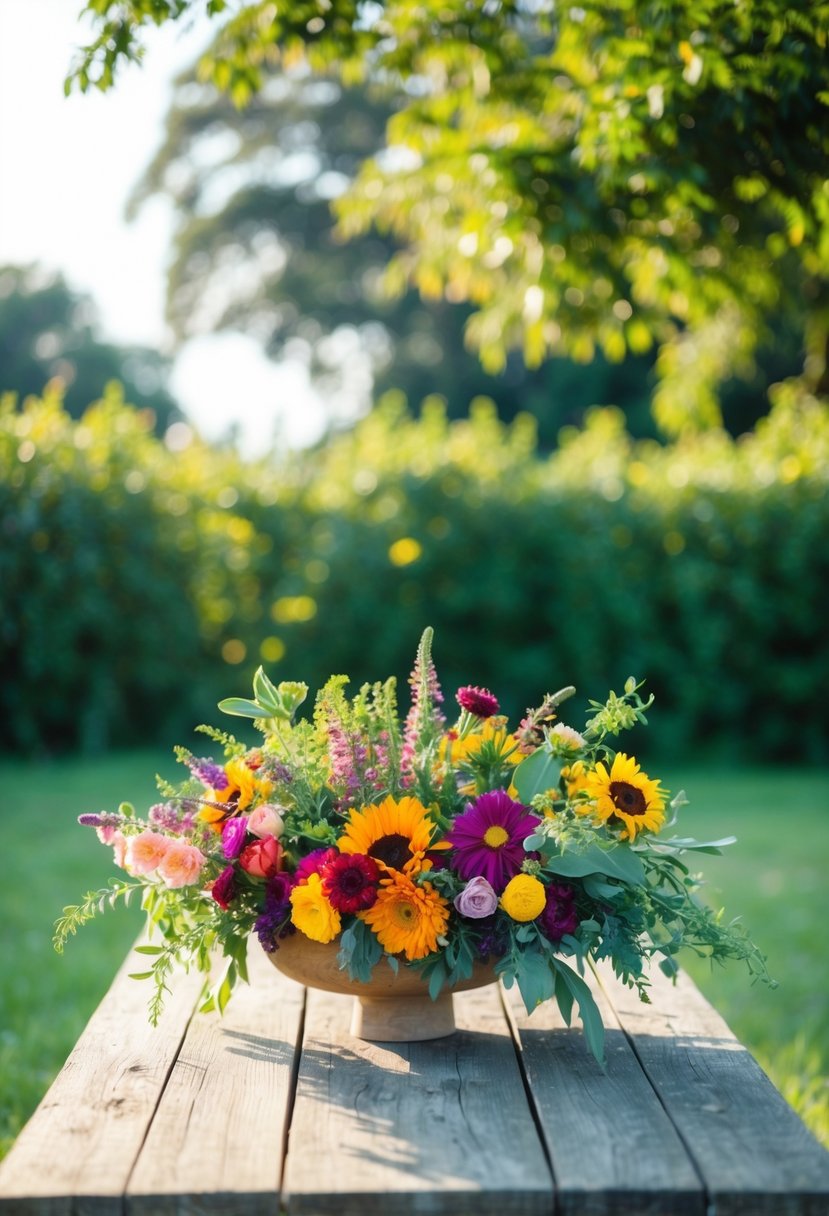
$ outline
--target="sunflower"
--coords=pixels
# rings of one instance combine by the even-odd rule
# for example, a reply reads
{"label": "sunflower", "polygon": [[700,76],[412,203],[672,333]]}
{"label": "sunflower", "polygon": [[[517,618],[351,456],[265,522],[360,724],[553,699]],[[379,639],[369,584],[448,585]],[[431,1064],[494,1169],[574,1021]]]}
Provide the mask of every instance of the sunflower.
{"label": "sunflower", "polygon": [[340,852],[346,854],[361,854],[372,858],[384,872],[391,873],[399,871],[411,874],[429,867],[429,863],[424,864],[424,857],[436,826],[423,805],[413,797],[405,796],[398,801],[389,796],[378,804],[372,804],[351,812],[343,834],[336,844]]}
{"label": "sunflower", "polygon": [[592,802],[575,808],[582,813],[595,813],[604,822],[620,821],[623,825],[622,837],[632,841],[641,830],[659,831],[665,820],[664,792],[657,780],[651,780],[634,759],[621,752],[615,756],[609,773],[605,763],[598,762],[595,769],[584,776],[584,787]]}
{"label": "sunflower", "polygon": [[416,884],[405,873],[393,872],[383,879],[375,904],[367,911],[360,913],[360,917],[371,929],[386,952],[390,954],[403,953],[408,961],[422,958],[438,949],[438,938],[445,933],[449,918],[449,905],[447,900],[437,893],[430,883]]}

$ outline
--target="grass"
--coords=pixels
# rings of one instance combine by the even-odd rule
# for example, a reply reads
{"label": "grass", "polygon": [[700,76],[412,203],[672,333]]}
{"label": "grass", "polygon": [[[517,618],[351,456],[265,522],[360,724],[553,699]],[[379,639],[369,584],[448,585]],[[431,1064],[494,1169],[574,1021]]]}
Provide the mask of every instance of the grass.
{"label": "grass", "polygon": [[[825,988],[825,926],[829,919],[829,885],[824,881],[829,860],[829,772],[753,768],[719,771],[698,767],[659,774],[672,791],[684,787],[692,798],[679,824],[682,834],[708,839],[734,833],[740,840],[721,857],[700,858],[712,902],[725,904],[727,915],[741,914],[768,958],[770,971],[781,985],[774,991],[750,984],[742,967],[715,968],[692,957],[683,960],[690,973],[818,1137],[829,1147],[829,1004]],[[136,752],[91,762],[79,760],[23,765],[0,762],[0,810],[6,879],[0,892],[0,966],[4,978],[0,1003],[0,1157],[5,1152],[71,1049],[140,926],[141,914],[136,909],[109,911],[70,942],[63,957],[55,955],[51,946],[52,923],[65,904],[76,902],[85,891],[105,884],[111,873],[108,851],[99,846],[92,831],[75,825],[77,813],[115,808],[123,798],[142,808],[155,799],[154,772],[173,777],[177,766],[166,754]]]}

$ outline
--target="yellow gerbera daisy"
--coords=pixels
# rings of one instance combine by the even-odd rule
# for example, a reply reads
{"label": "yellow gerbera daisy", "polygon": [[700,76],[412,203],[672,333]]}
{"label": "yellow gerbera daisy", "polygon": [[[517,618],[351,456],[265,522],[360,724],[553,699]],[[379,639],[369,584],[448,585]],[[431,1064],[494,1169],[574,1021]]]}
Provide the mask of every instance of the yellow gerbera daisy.
{"label": "yellow gerbera daisy", "polygon": [[575,808],[582,813],[595,813],[603,822],[620,821],[624,826],[621,836],[632,841],[641,830],[657,832],[665,821],[665,806],[664,793],[658,781],[650,779],[640,768],[634,758],[619,752],[615,757],[609,772],[605,764],[599,761],[595,769],[585,775],[584,786],[592,802]]}
{"label": "yellow gerbera daisy", "polygon": [[438,949],[438,939],[446,930],[449,918],[449,903],[429,883],[415,884],[405,873],[393,872],[383,880],[375,905],[359,915],[369,926],[387,953],[394,954],[403,953],[408,961],[422,958]]}
{"label": "yellow gerbera daisy", "polygon": [[289,898],[292,906],[291,921],[304,935],[312,940],[323,943],[331,942],[341,930],[341,914],[331,906],[322,889],[322,881],[319,874],[312,872],[307,882],[294,887]]}
{"label": "yellow gerbera daisy", "polygon": [[343,834],[336,844],[340,852],[350,854],[363,854],[373,858],[385,872],[417,873],[424,868],[424,855],[430,844],[436,826],[425,807],[415,798],[406,795],[399,800],[387,796],[380,804],[372,804],[351,812]]}

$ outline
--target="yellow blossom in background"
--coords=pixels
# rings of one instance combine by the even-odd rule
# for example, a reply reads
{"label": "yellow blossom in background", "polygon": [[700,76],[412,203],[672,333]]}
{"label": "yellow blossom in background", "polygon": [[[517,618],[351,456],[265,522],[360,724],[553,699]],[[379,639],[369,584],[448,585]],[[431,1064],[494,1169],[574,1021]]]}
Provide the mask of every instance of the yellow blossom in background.
{"label": "yellow blossom in background", "polygon": [[535,876],[521,873],[512,878],[503,891],[500,902],[502,908],[514,921],[527,922],[534,920],[544,909],[546,902],[546,894],[544,884]]}
{"label": "yellow blossom in background", "polygon": [[341,914],[333,908],[323,892],[320,874],[313,873],[309,877],[308,881],[297,886],[291,891],[290,900],[292,906],[291,921],[306,937],[318,942],[327,943],[333,940],[341,930]]}

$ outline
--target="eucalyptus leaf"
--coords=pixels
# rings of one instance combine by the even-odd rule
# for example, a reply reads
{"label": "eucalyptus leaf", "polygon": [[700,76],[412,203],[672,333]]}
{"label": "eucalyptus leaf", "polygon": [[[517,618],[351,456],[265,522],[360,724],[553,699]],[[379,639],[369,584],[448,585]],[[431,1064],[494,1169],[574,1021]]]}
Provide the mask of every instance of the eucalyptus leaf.
{"label": "eucalyptus leaf", "polygon": [[223,712],[229,715],[256,719],[273,717],[273,710],[260,706],[257,702],[242,698],[226,698],[218,703],[218,708]]}
{"label": "eucalyptus leaf", "polygon": [[563,853],[555,853],[545,856],[544,869],[564,877],[583,877],[593,874],[600,874],[618,879],[632,886],[642,885],[645,880],[645,871],[640,858],[625,844],[620,843],[607,850],[594,845],[588,845],[581,849],[573,849]]}
{"label": "eucalyptus leaf", "polygon": [[534,797],[558,786],[563,765],[561,761],[553,756],[546,748],[541,747],[524,759],[514,770],[513,781],[521,802],[529,807]]}

